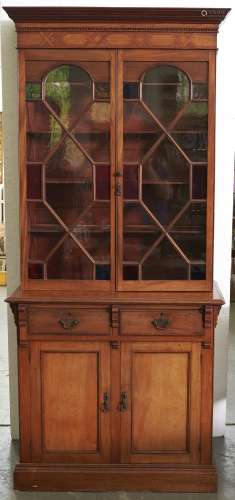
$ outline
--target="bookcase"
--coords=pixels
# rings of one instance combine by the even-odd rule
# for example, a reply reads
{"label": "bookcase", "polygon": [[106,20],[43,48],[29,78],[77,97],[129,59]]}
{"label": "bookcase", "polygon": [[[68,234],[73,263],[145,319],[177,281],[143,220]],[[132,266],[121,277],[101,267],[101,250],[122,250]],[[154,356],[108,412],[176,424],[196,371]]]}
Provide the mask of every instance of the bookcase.
{"label": "bookcase", "polygon": [[213,234],[215,135],[215,67],[217,29],[229,9],[32,8],[8,7],[6,11],[16,24],[19,55],[19,107],[21,262],[21,285],[8,299],[16,319],[18,338],[20,426],[20,461],[14,472],[15,488],[26,490],[139,490],[187,492],[211,492],[216,490],[216,469],[212,462],[213,352],[215,326],[223,298],[213,279]]}

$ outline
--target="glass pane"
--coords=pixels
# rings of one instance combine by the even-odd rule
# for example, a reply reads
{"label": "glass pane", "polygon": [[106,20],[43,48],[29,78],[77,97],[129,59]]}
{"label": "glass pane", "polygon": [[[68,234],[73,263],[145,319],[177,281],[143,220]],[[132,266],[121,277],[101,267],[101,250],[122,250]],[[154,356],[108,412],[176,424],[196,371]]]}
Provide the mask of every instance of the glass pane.
{"label": "glass pane", "polygon": [[79,247],[72,239],[69,235],[62,244],[58,248],[48,261],[47,268],[47,275],[48,279],[65,279],[72,280],[76,279],[91,280],[93,279],[93,264],[89,259]]}
{"label": "glass pane", "polygon": [[138,199],[139,195],[139,169],[138,165],[124,165],[123,179],[124,199]]}
{"label": "glass pane", "polygon": [[164,125],[168,125],[176,116],[183,106],[190,99],[190,85],[189,80],[185,73],[173,66],[166,66],[156,66],[146,72],[143,79],[142,90],[142,99],[151,111]]}
{"label": "glass pane", "polygon": [[97,102],[92,104],[88,111],[83,116],[73,131],[73,133],[76,139],[86,151],[94,162],[110,162],[110,104],[105,102]]}
{"label": "glass pane", "polygon": [[43,202],[28,202],[28,211],[29,229],[45,227],[54,231],[55,230],[60,230],[63,228],[62,227],[54,216],[44,204]]}
{"label": "glass pane", "polygon": [[96,275],[95,279],[98,280],[110,280],[111,277],[110,272],[110,266],[108,265],[98,265],[97,263],[96,268]]}
{"label": "glass pane", "polygon": [[88,73],[82,68],[78,66],[66,65],[62,65],[49,72],[46,78],[44,88],[44,97],[47,102],[66,128],[70,126],[76,121],[80,114],[92,100],[93,88],[93,83]]}
{"label": "glass pane", "polygon": [[128,228],[132,228],[132,227],[136,229],[136,227],[140,228],[144,230],[148,230],[151,228],[155,229],[157,227],[155,222],[150,216],[145,209],[140,203],[130,202],[131,203],[125,202],[124,206],[124,210],[123,219],[124,229]]}
{"label": "glass pane", "polygon": [[35,82],[26,82],[26,100],[41,100],[41,83]]}
{"label": "glass pane", "polygon": [[146,205],[159,222],[164,226],[168,225],[174,218],[178,213],[186,204],[188,200],[189,196],[189,190],[188,185],[184,184],[172,183],[167,184],[155,184],[157,185],[145,184],[143,186],[143,200]]}
{"label": "glass pane", "polygon": [[126,99],[138,99],[139,97],[139,88],[140,86],[138,82],[124,82],[123,87],[123,98]]}
{"label": "glass pane", "polygon": [[145,155],[159,138],[160,134],[159,132],[153,133],[149,132],[149,133],[142,132],[144,133],[127,132],[124,136],[123,152],[124,162],[140,162],[144,159]]}
{"label": "glass pane", "polygon": [[133,132],[141,133],[141,132],[158,134],[159,135],[161,131],[160,129],[154,120],[144,108],[140,102],[136,101],[124,101],[124,119],[123,123],[124,127],[124,133]]}
{"label": "glass pane", "polygon": [[61,239],[64,233],[57,231],[59,232],[51,232],[43,230],[39,232],[37,231],[33,231],[30,236],[30,240],[29,255],[30,260],[40,260],[44,261],[50,253],[55,247]]}
{"label": "glass pane", "polygon": [[123,257],[125,262],[137,262],[139,263],[151,246],[156,242],[160,235],[160,231],[152,229],[150,234],[147,231],[143,234],[140,230],[139,232],[126,229],[124,233]]}
{"label": "glass pane", "polygon": [[142,271],[142,279],[147,280],[184,280],[188,279],[188,265],[181,256],[175,249],[171,242],[165,237],[160,243],[153,251],[143,264]]}
{"label": "glass pane", "polygon": [[38,101],[27,101],[26,108],[27,130],[27,160],[31,162],[39,162],[44,161],[49,151],[53,149],[62,137],[62,130],[60,126],[53,116],[49,112],[42,102]]}
{"label": "glass pane", "polygon": [[206,245],[205,238],[205,234],[201,233],[196,230],[194,232],[193,230],[186,233],[177,233],[172,232],[170,233],[174,240],[186,256],[191,260],[205,260]]}
{"label": "glass pane", "polygon": [[192,195],[193,199],[206,199],[207,193],[207,170],[206,165],[193,165],[192,176]]}
{"label": "glass pane", "polygon": [[[84,68],[76,65],[62,65],[50,71],[44,79],[42,100],[34,100],[42,98],[36,85],[27,87],[28,97],[32,98],[27,103],[27,194],[31,201],[28,206],[30,275],[32,279],[55,279],[110,280],[110,130],[110,102],[104,102],[110,100],[110,70],[108,62],[85,61]],[[38,68],[34,64],[32,74],[38,74]],[[36,202],[43,197],[46,203]]]}
{"label": "glass pane", "polygon": [[86,190],[88,188],[92,185],[92,165],[83,152],[80,150],[78,145],[74,143],[74,141],[68,137],[66,137],[46,164],[46,181],[49,182],[62,180],[66,182],[73,181],[80,181]]}
{"label": "glass pane", "polygon": [[106,261],[106,263],[109,261],[110,236],[108,232],[105,233],[103,227],[97,228],[88,228],[84,226],[80,226],[80,229],[78,226],[72,231],[77,240],[79,241],[89,254],[95,261],[102,262]]}
{"label": "glass pane", "polygon": [[190,131],[193,130],[194,132],[199,130],[203,130],[207,131],[208,123],[208,106],[207,102],[190,102],[187,106],[183,114],[177,122],[178,123],[174,126],[174,130]]}
{"label": "glass pane", "polygon": [[192,265],[191,268],[191,279],[196,280],[205,280],[206,278],[206,269],[205,265],[200,265],[196,264],[198,265]]}
{"label": "glass pane", "polygon": [[79,218],[79,222],[74,226],[73,231],[75,231],[77,227],[80,227],[81,225],[88,226],[95,226],[102,227],[106,230],[110,223],[110,205],[108,202],[96,201],[89,205],[88,205]]}
{"label": "glass pane", "polygon": [[109,100],[110,98],[110,84],[107,82],[95,82],[95,99],[98,100]]}
{"label": "glass pane", "polygon": [[99,200],[110,200],[110,167],[106,165],[96,165],[95,169],[96,173],[96,182],[95,187],[96,185],[96,199]]}
{"label": "glass pane", "polygon": [[31,199],[38,199],[42,198],[42,169],[41,165],[29,164],[27,167],[27,197]]}
{"label": "glass pane", "polygon": [[44,277],[44,267],[42,263],[29,263],[28,268],[28,273],[29,279],[43,279]]}
{"label": "glass pane", "polygon": [[184,212],[181,216],[175,223],[172,229],[175,231],[197,231],[205,235],[206,223],[206,202],[192,202],[188,208]]}
{"label": "glass pane", "polygon": [[126,280],[135,280],[135,281],[139,279],[139,269],[137,265],[124,265],[123,268],[123,279]]}
{"label": "glass pane", "polygon": [[164,139],[154,151],[152,155],[143,163],[143,183],[148,183],[148,181],[162,183],[166,182],[173,183],[178,183],[189,184],[189,163],[174,144],[168,139]]}
{"label": "glass pane", "polygon": [[[127,61],[124,66],[123,104],[124,108],[123,161],[124,188],[123,227],[123,280],[174,280],[205,279],[206,241],[206,209],[207,183],[208,116],[207,107],[207,83],[208,67],[207,63],[185,61],[170,63],[133,62]],[[162,225],[171,239],[160,230]]]}
{"label": "glass pane", "polygon": [[195,162],[206,162],[207,160],[208,139],[208,135],[206,130],[204,131],[196,131],[180,132],[180,131],[171,134],[177,143],[182,149],[186,154],[190,161]]}
{"label": "glass pane", "polygon": [[208,84],[202,83],[194,83],[193,86],[193,100],[207,100],[208,98]]}
{"label": "glass pane", "polygon": [[79,216],[87,206],[87,204],[92,203],[93,199],[93,194],[90,188],[84,189],[83,184],[78,183],[72,184],[74,183],[49,183],[46,187],[46,199],[47,201],[54,211],[66,225],[66,226],[71,227],[75,222]]}

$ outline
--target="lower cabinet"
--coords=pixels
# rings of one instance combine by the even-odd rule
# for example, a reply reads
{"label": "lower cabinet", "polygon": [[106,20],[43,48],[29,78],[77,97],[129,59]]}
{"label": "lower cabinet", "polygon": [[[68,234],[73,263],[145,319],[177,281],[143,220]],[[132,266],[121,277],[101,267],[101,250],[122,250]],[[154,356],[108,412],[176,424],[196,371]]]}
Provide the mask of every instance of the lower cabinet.
{"label": "lower cabinet", "polygon": [[110,354],[112,348],[109,342],[32,341],[31,346],[30,376],[31,390],[31,445],[33,462],[111,463],[111,415],[115,414],[120,416],[112,421],[121,426],[121,450],[120,463],[176,463],[195,464],[199,463],[201,379],[200,358],[200,343],[180,342],[121,342],[119,371],[114,375],[121,378],[120,404],[113,403],[112,398]]}
{"label": "lower cabinet", "polygon": [[139,463],[199,463],[200,425],[200,398],[201,392],[200,371],[200,343],[139,343],[123,343],[121,358],[121,378],[122,396],[125,400],[127,409],[123,409],[121,416],[122,453],[122,462]]}
{"label": "lower cabinet", "polygon": [[109,343],[88,342],[36,342],[31,342],[31,360],[30,364],[31,390],[31,413],[32,461],[53,462],[104,463],[110,462],[110,413],[109,409],[110,383]]}

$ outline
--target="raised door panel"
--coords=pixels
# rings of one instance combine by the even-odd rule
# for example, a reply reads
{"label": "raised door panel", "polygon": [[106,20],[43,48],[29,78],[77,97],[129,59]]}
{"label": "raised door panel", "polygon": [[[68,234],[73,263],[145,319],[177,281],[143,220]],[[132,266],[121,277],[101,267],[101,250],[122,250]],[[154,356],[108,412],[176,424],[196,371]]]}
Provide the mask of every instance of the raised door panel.
{"label": "raised door panel", "polygon": [[115,269],[113,257],[114,237],[112,184],[115,154],[114,133],[114,53],[110,51],[89,51],[85,51],[63,53],[61,58],[61,51],[53,51],[53,59],[47,59],[48,54],[43,55],[41,51],[26,57],[25,66],[25,97],[23,97],[25,109],[24,121],[26,142],[21,148],[22,170],[22,182],[26,182],[22,202],[26,226],[23,238],[25,260],[23,264],[23,278],[29,288],[56,288],[60,282],[62,287],[75,287],[78,280],[82,289],[98,289],[109,290],[114,281]]}
{"label": "raised door panel", "polygon": [[129,343],[123,345],[122,350],[121,377],[122,395],[125,395],[125,405],[121,408],[122,446],[122,462],[133,463],[197,463],[199,459],[200,394],[200,346],[189,343]]}
{"label": "raised door panel", "polygon": [[[109,460],[110,450],[110,427],[109,412],[104,410],[103,402],[105,397],[109,399],[110,389],[109,356],[109,348],[106,344],[86,343],[82,344],[68,343],[32,343],[31,350],[31,358],[32,430],[32,459],[36,461],[62,461],[92,463],[104,462]],[[110,403],[106,400],[106,405]]]}
{"label": "raised door panel", "polygon": [[119,215],[119,268],[118,272],[119,290],[166,290],[201,290],[210,289],[212,281],[212,252],[210,242],[212,237],[213,223],[211,216],[213,197],[213,186],[212,182],[214,169],[213,153],[214,135],[213,95],[214,89],[214,60],[207,52],[200,56],[190,51],[171,52],[168,60],[164,51],[144,50],[125,51],[119,53],[119,132],[118,166],[121,176],[120,180]]}

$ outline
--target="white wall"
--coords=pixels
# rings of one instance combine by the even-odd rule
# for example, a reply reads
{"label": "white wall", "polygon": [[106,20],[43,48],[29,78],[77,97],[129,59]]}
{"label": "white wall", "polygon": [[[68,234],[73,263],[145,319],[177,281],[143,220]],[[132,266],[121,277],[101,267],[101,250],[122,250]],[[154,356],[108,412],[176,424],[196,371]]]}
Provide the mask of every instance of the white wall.
{"label": "white wall", "polygon": [[[216,165],[216,197],[215,224],[214,277],[218,282],[224,295],[226,303],[221,313],[216,331],[215,374],[215,393],[214,434],[221,435],[224,431],[226,408],[226,383],[227,345],[229,314],[229,301],[232,223],[233,166],[234,144],[233,130],[235,129],[234,92],[234,68],[235,30],[235,9],[221,26],[218,42],[219,51],[217,62],[217,94]],[[18,284],[19,278],[18,192],[17,149],[17,86],[16,41],[13,23],[4,16],[2,39],[3,91],[4,132],[6,199],[7,247],[7,253],[9,280],[9,293]],[[104,0],[91,2],[82,0],[76,1],[24,1],[16,2],[4,0],[2,5],[46,5],[63,6],[74,5],[116,6],[135,7],[139,6],[189,7],[202,7],[202,1],[161,1],[120,1]],[[11,404],[12,436],[17,438],[17,406],[16,402],[17,386],[16,363],[16,334],[11,315],[9,321],[10,386]],[[206,7],[232,7],[233,1],[215,1],[206,0]]]}

